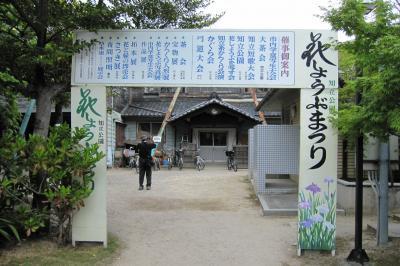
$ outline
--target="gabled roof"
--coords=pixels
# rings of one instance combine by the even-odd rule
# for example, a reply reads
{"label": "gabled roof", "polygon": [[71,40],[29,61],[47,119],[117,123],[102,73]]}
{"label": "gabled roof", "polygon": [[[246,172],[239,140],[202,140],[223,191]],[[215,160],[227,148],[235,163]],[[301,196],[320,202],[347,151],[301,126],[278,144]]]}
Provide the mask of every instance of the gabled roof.
{"label": "gabled roof", "polygon": [[174,121],[183,117],[193,112],[201,109],[212,104],[220,105],[221,106],[227,109],[231,110],[244,116],[248,118],[256,121],[259,122],[259,120],[255,115],[248,112],[241,108],[237,107],[232,104],[223,101],[218,99],[219,98],[212,98],[212,99],[199,103],[186,110],[182,112],[172,116],[172,118],[168,121]]}
{"label": "gabled roof", "polygon": [[[123,109],[121,113],[124,116],[144,117],[159,118],[163,118],[168,109],[171,99],[165,99],[161,100],[157,100],[149,101],[134,101]],[[175,115],[193,107],[203,101],[205,99],[178,99],[175,105],[172,115]]]}
{"label": "gabled roof", "polygon": [[[122,117],[134,117],[138,118],[163,119],[171,101],[171,98],[160,98],[156,99],[144,99],[140,101],[136,100],[125,106],[125,107],[121,112]],[[185,113],[189,113],[207,105],[212,103],[212,99],[202,98],[188,98],[182,97],[177,100],[172,113],[171,120],[175,120],[175,117],[183,115]],[[258,121],[258,114],[255,110],[253,102],[247,101],[229,102],[217,99],[219,105],[257,121]]]}
{"label": "gabled roof", "polygon": [[161,117],[165,116],[166,111],[168,107],[168,103],[166,102],[132,102],[132,103],[126,106],[120,113],[124,116],[130,116],[149,117]]}

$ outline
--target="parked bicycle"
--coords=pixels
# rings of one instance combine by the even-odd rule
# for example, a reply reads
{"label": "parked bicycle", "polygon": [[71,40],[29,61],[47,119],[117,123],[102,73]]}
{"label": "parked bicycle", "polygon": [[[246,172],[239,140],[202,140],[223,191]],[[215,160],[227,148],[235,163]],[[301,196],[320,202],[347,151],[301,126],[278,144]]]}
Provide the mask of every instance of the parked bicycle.
{"label": "parked bicycle", "polygon": [[180,149],[175,151],[175,164],[181,171],[182,169],[184,164],[183,163],[183,159],[184,151],[181,147]]}
{"label": "parked bicycle", "polygon": [[162,157],[162,151],[158,150],[156,150],[152,159],[153,159],[154,164],[153,165],[153,170],[160,170],[161,168],[160,158]]}
{"label": "parked bicycle", "polygon": [[236,173],[237,169],[237,164],[235,160],[235,152],[233,151],[225,151],[225,153],[227,157],[227,166],[228,170],[232,170],[233,169]]}
{"label": "parked bicycle", "polygon": [[174,152],[173,148],[165,148],[164,153],[166,157],[166,159],[168,163],[168,170],[171,170],[172,169],[173,161],[173,156]]}
{"label": "parked bicycle", "polygon": [[200,150],[198,149],[195,154],[195,163],[194,161],[196,169],[199,171],[203,170],[205,167],[205,161],[200,155]]}
{"label": "parked bicycle", "polygon": [[160,160],[158,157],[153,157],[153,162],[154,162],[153,166],[153,170],[156,171],[160,170],[161,169],[161,165]]}
{"label": "parked bicycle", "polygon": [[133,161],[132,165],[133,163],[133,168],[135,168],[136,173],[139,173],[139,155],[140,154],[136,153],[133,158]]}
{"label": "parked bicycle", "polygon": [[130,147],[128,151],[127,149],[128,165],[128,167],[132,169],[136,168],[135,169],[137,174],[139,171],[139,156],[135,151],[133,147]]}

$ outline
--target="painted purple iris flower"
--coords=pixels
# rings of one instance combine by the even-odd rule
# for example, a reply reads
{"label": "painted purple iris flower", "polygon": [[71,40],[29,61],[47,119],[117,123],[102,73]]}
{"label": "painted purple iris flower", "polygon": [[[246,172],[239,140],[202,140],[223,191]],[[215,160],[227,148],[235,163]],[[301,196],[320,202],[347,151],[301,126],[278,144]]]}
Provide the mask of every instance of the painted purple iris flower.
{"label": "painted purple iris flower", "polygon": [[313,195],[321,191],[320,187],[317,187],[319,186],[313,183],[305,188],[307,189],[305,190],[308,190],[312,192],[313,194]]}
{"label": "painted purple iris flower", "polygon": [[329,208],[328,207],[326,204],[324,204],[318,207],[317,208],[320,214],[325,214],[329,212]]}
{"label": "painted purple iris flower", "polygon": [[325,177],[324,180],[324,182],[329,184],[334,182],[334,181],[333,177]]}
{"label": "painted purple iris flower", "polygon": [[300,222],[300,226],[305,228],[309,228],[312,227],[313,223],[314,222],[310,219],[307,219],[307,220]]}
{"label": "painted purple iris flower", "polygon": [[299,208],[302,209],[307,209],[311,207],[311,206],[310,202],[306,201],[303,201],[299,203]]}
{"label": "painted purple iris flower", "polygon": [[329,222],[324,222],[323,225],[325,229],[326,227],[329,231],[335,228],[335,226]]}
{"label": "painted purple iris flower", "polygon": [[323,221],[323,217],[319,214],[314,214],[316,215],[311,216],[310,220],[312,220],[314,222],[321,222]]}

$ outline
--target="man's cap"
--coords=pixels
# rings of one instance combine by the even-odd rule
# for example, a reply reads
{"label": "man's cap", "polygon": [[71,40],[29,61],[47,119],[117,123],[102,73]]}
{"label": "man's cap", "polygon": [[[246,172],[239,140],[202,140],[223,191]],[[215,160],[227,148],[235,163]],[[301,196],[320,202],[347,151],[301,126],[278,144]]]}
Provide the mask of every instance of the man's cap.
{"label": "man's cap", "polygon": [[141,138],[142,142],[144,140],[147,140],[148,137],[146,135],[142,135]]}

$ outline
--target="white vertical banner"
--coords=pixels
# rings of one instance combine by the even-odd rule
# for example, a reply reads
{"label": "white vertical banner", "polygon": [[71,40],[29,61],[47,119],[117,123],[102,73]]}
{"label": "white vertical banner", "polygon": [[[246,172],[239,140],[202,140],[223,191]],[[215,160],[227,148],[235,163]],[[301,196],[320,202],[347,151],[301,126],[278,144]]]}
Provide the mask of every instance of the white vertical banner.
{"label": "white vertical banner", "polygon": [[[330,118],[335,115],[338,108],[338,90],[337,71],[338,59],[337,55],[329,44],[331,42],[324,32],[310,32],[308,41],[302,49],[301,58],[306,70],[303,74],[308,77],[309,83],[306,89],[301,89],[300,138],[299,192],[298,199],[298,253],[305,249],[330,250],[335,254],[336,236],[337,169],[337,131],[330,122]],[[337,77],[334,79],[328,78],[333,74]]]}
{"label": "white vertical banner", "polygon": [[329,250],[335,251],[336,228],[337,174],[337,131],[329,121],[329,117],[334,114],[333,110],[337,110],[338,89],[326,89],[316,95],[317,91],[309,89],[301,89],[301,119],[300,142],[299,188],[298,207],[298,247],[299,251],[306,249]]}
{"label": "white vertical banner", "polygon": [[[89,242],[103,242],[104,246],[107,246],[107,224],[106,201],[107,186],[106,171],[106,157],[104,157],[96,164],[94,180],[94,189],[90,196],[85,201],[85,206],[78,211],[73,217],[72,226],[72,243],[75,247],[75,243],[80,241]],[[89,129],[89,133],[85,140],[86,144],[92,144],[97,143],[99,146],[99,150],[106,154],[106,87],[102,86],[79,86],[71,88],[71,124],[72,128],[79,127],[84,127]]]}

